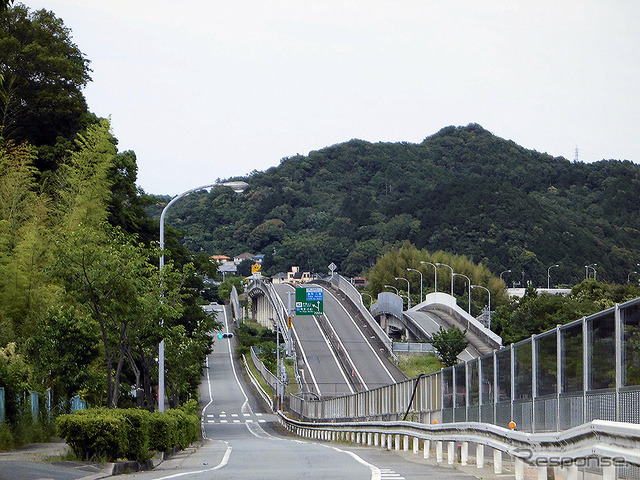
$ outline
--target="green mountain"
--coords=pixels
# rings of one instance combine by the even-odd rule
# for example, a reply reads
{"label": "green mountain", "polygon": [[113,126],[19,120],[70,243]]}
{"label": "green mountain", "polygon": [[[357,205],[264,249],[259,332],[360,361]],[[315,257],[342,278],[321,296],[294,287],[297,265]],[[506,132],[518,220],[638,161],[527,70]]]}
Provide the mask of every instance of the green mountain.
{"label": "green mountain", "polygon": [[622,284],[640,261],[640,166],[628,161],[606,160],[590,164],[578,163],[523,148],[515,143],[499,138],[475,123],[464,127],[447,127],[419,143],[371,143],[355,139],[300,156],[283,159],[279,166],[248,175],[249,190],[240,196],[223,188],[191,195],[171,208],[171,225],[184,231],[183,243],[191,250],[230,255],[247,251],[265,254],[265,270],[269,273],[286,270],[293,265],[323,273],[333,261],[345,275],[358,275],[390,248],[407,240],[420,249],[443,250],[468,257],[489,267],[496,274],[510,269],[504,280],[546,286],[548,266],[560,264],[553,272],[554,282],[571,285],[585,278],[585,265],[597,263],[597,279]]}

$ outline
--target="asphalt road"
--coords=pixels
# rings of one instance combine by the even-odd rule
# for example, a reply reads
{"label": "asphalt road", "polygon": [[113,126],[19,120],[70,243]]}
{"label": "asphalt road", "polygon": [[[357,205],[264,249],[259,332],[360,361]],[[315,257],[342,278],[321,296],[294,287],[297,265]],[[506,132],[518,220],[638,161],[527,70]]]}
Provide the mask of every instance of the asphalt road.
{"label": "asphalt road", "polygon": [[451,469],[430,465],[418,455],[409,455],[405,452],[389,452],[385,450],[319,442],[304,441],[286,434],[279,429],[274,414],[266,412],[250,393],[249,388],[230,353],[230,341],[216,340],[214,351],[208,358],[208,369],[201,386],[201,398],[207,402],[203,411],[203,426],[206,438],[202,446],[189,455],[182,455],[172,460],[166,461],[153,471],[131,474],[122,477],[140,480],[166,480],[178,478],[188,480],[221,479],[261,480],[270,479],[315,480],[325,479],[364,480],[401,479],[470,480],[475,478]]}
{"label": "asphalt road", "polygon": [[[293,316],[293,330],[294,340],[303,358],[305,367],[302,372],[303,379],[310,391],[320,396],[337,396],[355,393],[345,372],[340,365],[319,325],[317,316]],[[273,286],[284,304],[287,305],[287,292],[294,291],[293,286],[286,284],[277,284]]]}
{"label": "asphalt road", "polygon": [[355,319],[329,290],[323,288],[324,294],[324,313],[334,334],[339,340],[342,347],[347,353],[354,371],[348,373],[357,376],[366,390],[388,385],[397,381],[390,370],[385,364],[365,335]]}
{"label": "asphalt road", "polygon": [[[436,466],[419,456],[408,452],[387,451],[382,449],[306,440],[291,436],[280,430],[274,414],[266,410],[264,405],[256,400],[231,354],[231,341],[216,340],[213,353],[207,359],[208,367],[201,383],[201,398],[203,409],[202,424],[205,438],[202,444],[166,460],[153,470],[122,475],[121,479],[156,480],[182,479],[188,480],[229,479],[256,480],[274,479],[311,480],[329,479],[370,480],[472,480],[476,477],[453,469]],[[97,478],[89,472],[80,470],[71,465],[59,466],[49,463],[0,462],[0,480],[75,480],[81,478]],[[9,470],[5,467],[14,463]]]}

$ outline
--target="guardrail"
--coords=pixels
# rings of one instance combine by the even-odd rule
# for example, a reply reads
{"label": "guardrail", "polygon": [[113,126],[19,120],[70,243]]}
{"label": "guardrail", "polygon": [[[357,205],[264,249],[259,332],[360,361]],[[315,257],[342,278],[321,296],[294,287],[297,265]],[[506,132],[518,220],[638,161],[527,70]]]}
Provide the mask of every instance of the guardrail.
{"label": "guardrail", "polygon": [[520,430],[534,432],[562,431],[595,420],[604,420],[640,424],[640,375],[638,368],[640,328],[640,297],[493,352],[485,356],[455,365],[430,375],[351,395],[318,401],[291,400],[291,408],[300,418],[308,420],[396,420],[409,413],[416,421],[429,422],[435,420],[446,423],[461,422],[483,422],[504,427],[514,420]]}
{"label": "guardrail", "polygon": [[411,442],[414,453],[423,452],[424,458],[430,458],[433,452],[438,463],[444,463],[444,445],[447,444],[447,463],[455,464],[459,446],[461,463],[465,465],[471,463],[470,446],[475,450],[474,461],[479,469],[485,465],[485,447],[493,451],[494,474],[502,474],[504,453],[513,457],[516,480],[523,480],[525,466],[536,468],[538,480],[546,480],[550,466],[569,480],[577,480],[578,467],[602,474],[603,480],[613,480],[617,478],[638,478],[640,471],[640,426],[616,422],[594,421],[559,433],[547,434],[532,434],[488,424],[478,423],[425,424],[412,422],[365,422],[317,423],[303,422],[286,417],[282,412],[278,412],[280,424],[292,433],[301,437],[324,441],[349,442],[370,446],[407,451]]}
{"label": "guardrail", "polygon": [[248,376],[251,382],[254,386],[262,399],[268,407],[273,411],[273,402],[267,393],[260,384],[259,382],[250,369],[247,361],[245,355],[242,355],[243,362]]}
{"label": "guardrail", "polygon": [[393,342],[393,351],[396,353],[406,353],[410,354],[417,353],[434,353],[435,349],[432,343],[398,342]]}

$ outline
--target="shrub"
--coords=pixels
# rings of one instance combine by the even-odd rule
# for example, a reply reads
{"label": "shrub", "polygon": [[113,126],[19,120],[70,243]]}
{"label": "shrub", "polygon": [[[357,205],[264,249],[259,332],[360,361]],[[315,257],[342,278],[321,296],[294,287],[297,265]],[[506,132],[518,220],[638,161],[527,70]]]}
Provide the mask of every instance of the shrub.
{"label": "shrub", "polygon": [[143,462],[149,459],[154,451],[169,452],[175,445],[183,449],[199,439],[200,425],[196,403],[186,405],[187,413],[182,409],[169,410],[165,413],[151,412],[139,409],[107,409],[101,408],[77,411],[73,414],[60,416],[57,420],[58,435],[66,441],[77,457],[86,460],[101,460],[114,461],[121,458]]}
{"label": "shrub", "polygon": [[150,412],[146,410],[130,408],[131,409],[121,409],[113,410],[114,414],[123,419],[127,438],[126,448],[123,453],[124,458],[138,461],[142,463],[148,460],[151,456],[149,442],[150,438],[149,427],[149,420]]}
{"label": "shrub", "polygon": [[14,438],[11,430],[7,423],[3,422],[0,422],[0,451],[4,450],[8,450],[14,447]]}
{"label": "shrub", "polygon": [[116,415],[111,415],[103,410],[88,410],[80,414],[63,415],[57,418],[58,435],[65,440],[77,457],[86,460],[98,460],[105,459],[109,461],[114,461],[124,455],[128,448],[127,430],[124,418]]}
{"label": "shrub", "polygon": [[168,453],[176,443],[175,438],[178,431],[178,420],[173,416],[158,412],[154,412],[149,415],[149,433],[150,437],[149,442],[149,447],[152,451],[156,451]]}
{"label": "shrub", "polygon": [[188,415],[182,410],[178,409],[166,410],[166,414],[176,419],[178,426],[176,430],[176,435],[174,439],[174,445],[182,449],[186,448],[192,443],[198,440],[200,429],[200,423],[199,418],[195,415]]}

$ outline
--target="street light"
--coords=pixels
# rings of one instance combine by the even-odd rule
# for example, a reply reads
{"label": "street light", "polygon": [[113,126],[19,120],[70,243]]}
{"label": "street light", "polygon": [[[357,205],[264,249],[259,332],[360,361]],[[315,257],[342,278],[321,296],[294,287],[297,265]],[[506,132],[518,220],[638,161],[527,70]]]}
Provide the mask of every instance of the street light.
{"label": "street light", "polygon": [[[206,185],[191,189],[176,196],[165,206],[161,214],[160,221],[159,244],[161,253],[160,257],[159,266],[161,272],[164,267],[164,223],[166,214],[169,208],[177,201],[191,193],[198,191],[220,186],[231,188],[234,192],[239,193],[243,192],[248,186],[247,182],[239,181],[230,181],[232,182],[217,183]],[[158,397],[158,409],[160,413],[164,412],[164,394],[165,390],[164,373],[165,357],[164,353],[165,347],[164,338],[160,341],[159,349],[158,362],[159,374]],[[161,320],[161,326],[163,326],[163,320]]]}
{"label": "street light", "polygon": [[422,272],[419,271],[419,270],[411,268],[407,268],[407,271],[412,271],[417,272],[420,276],[420,299],[419,303],[421,303],[423,300],[423,277]]}
{"label": "street light", "polygon": [[437,266],[444,266],[448,267],[451,271],[451,296],[454,296],[453,287],[453,278],[454,272],[452,267],[446,264],[440,263],[436,263]]}
{"label": "street light", "polygon": [[397,288],[394,286],[388,285],[384,285],[384,288],[388,288],[396,290],[395,291],[397,296],[398,295],[399,297],[399,292]]}
{"label": "street light", "polygon": [[597,262],[593,264],[585,265],[586,273],[586,279],[590,278],[589,268],[590,269],[592,269],[594,273],[594,280],[596,280],[597,273],[595,267],[597,266]]}
{"label": "street light", "polygon": [[373,303],[373,298],[370,294],[366,293],[362,292],[364,293],[361,293],[362,296],[366,295],[367,296],[370,298],[370,308]]}
{"label": "street light", "polygon": [[487,291],[488,293],[488,327],[490,330],[491,322],[491,293],[489,289],[483,286],[477,285],[471,285],[471,288],[481,288]]}
{"label": "street light", "polygon": [[407,297],[408,299],[407,310],[411,309],[410,290],[410,283],[408,279],[401,277],[395,277],[396,282],[397,281],[400,280],[403,280],[407,282]]}
{"label": "street light", "polygon": [[471,281],[469,277],[463,274],[455,273],[454,272],[453,276],[460,276],[466,278],[468,282],[469,287],[468,298],[468,312],[470,316],[471,314]]}
{"label": "street light", "polygon": [[627,283],[630,283],[630,276],[634,274],[635,274],[639,273],[636,271],[632,271],[634,272],[630,272],[628,275],[628,278]]}
{"label": "street light", "polygon": [[437,293],[437,269],[436,265],[430,262],[424,261],[419,262],[422,264],[427,264],[431,265],[434,269],[434,292]]}
{"label": "street light", "polygon": [[548,284],[547,289],[550,289],[550,272],[551,268],[555,268],[560,266],[557,264],[555,265],[551,265],[553,266],[548,267]]}
{"label": "street light", "polygon": [[503,274],[507,273],[511,273],[513,271],[511,270],[506,270],[502,272],[501,271],[499,278],[500,276],[500,280],[503,281]]}

